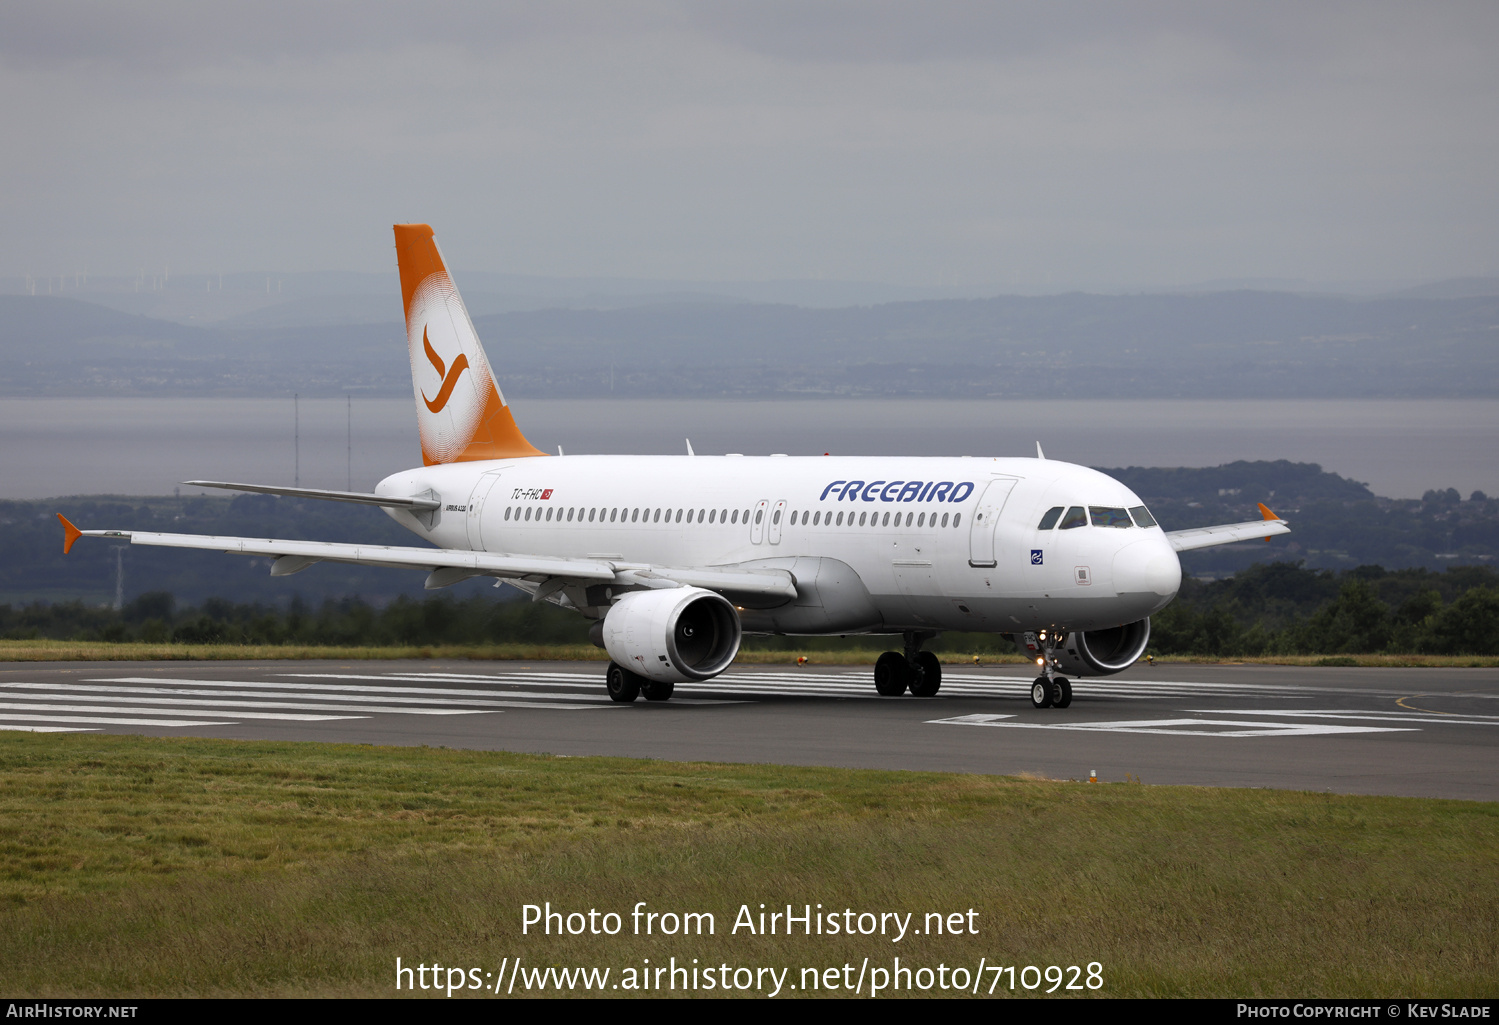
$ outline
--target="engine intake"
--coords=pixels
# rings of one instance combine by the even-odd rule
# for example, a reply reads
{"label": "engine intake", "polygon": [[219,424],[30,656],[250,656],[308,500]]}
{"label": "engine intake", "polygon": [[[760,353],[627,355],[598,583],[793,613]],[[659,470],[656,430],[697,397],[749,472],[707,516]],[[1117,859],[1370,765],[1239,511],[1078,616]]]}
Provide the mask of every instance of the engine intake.
{"label": "engine intake", "polygon": [[1058,662],[1065,673],[1077,677],[1110,675],[1121,672],[1135,663],[1144,653],[1150,637],[1150,620],[1146,618],[1135,622],[1103,630],[1073,631],[1068,633],[1056,654]]}
{"label": "engine intake", "polygon": [[720,594],[700,588],[679,587],[632,592],[619,599],[609,610],[602,623],[602,644],[616,663],[647,679],[676,682],[707,680],[724,671],[736,657],[742,635],[740,620],[734,606]]}

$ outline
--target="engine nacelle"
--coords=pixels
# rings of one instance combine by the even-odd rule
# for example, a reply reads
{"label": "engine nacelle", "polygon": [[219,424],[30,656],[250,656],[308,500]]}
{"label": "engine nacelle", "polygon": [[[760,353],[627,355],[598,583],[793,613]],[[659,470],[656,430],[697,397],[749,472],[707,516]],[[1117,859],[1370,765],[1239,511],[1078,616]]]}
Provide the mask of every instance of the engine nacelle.
{"label": "engine nacelle", "polygon": [[659,681],[681,682],[707,680],[724,671],[736,657],[742,635],[740,620],[734,606],[720,594],[700,588],[677,587],[631,592],[614,603],[603,620],[601,632],[604,647],[615,662],[640,676]]}
{"label": "engine nacelle", "polygon": [[[1146,619],[1104,630],[1069,631],[1054,653],[1062,673],[1074,677],[1104,676],[1119,673],[1133,665],[1144,653],[1150,637],[1150,620]],[[1017,646],[1023,655],[1035,659],[1043,649],[1034,632],[1017,636]]]}

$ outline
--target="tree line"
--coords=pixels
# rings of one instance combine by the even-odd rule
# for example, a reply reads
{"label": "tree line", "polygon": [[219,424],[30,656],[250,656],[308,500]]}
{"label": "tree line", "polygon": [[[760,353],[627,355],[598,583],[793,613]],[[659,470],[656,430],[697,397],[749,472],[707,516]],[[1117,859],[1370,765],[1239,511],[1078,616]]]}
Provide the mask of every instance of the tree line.
{"label": "tree line", "polygon": [[[1276,562],[1253,566],[1228,579],[1206,582],[1186,578],[1177,600],[1152,619],[1151,653],[1214,656],[1383,653],[1499,654],[1499,574],[1487,567],[1454,567],[1444,572],[1365,566],[1339,573],[1313,570],[1296,563]],[[313,605],[296,596],[289,604],[237,603],[215,597],[195,605],[179,604],[169,592],[150,592],[134,598],[118,610],[79,602],[0,604],[0,638],[147,642],[340,646],[532,644],[587,644],[588,621],[555,605],[481,595],[414,598],[400,596],[380,606],[355,598],[331,599]],[[748,642],[752,648],[864,648],[883,643],[878,638],[767,638]],[[937,651],[1003,652],[1012,650],[1002,634],[948,634],[929,645]]]}

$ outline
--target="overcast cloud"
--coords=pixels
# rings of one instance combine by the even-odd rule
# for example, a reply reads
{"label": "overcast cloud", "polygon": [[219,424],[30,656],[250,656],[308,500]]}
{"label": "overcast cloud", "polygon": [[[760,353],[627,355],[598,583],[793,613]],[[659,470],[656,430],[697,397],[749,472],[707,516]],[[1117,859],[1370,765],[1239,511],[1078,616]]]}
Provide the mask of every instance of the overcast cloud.
{"label": "overcast cloud", "polygon": [[305,3],[9,4],[0,14],[2,274],[123,273],[170,263],[175,271],[391,269],[391,222],[430,221],[455,266],[513,273],[714,279],[836,278],[997,290],[1168,285],[1222,278],[1424,279],[1499,272],[1499,5],[1492,3],[973,3],[309,4]]}

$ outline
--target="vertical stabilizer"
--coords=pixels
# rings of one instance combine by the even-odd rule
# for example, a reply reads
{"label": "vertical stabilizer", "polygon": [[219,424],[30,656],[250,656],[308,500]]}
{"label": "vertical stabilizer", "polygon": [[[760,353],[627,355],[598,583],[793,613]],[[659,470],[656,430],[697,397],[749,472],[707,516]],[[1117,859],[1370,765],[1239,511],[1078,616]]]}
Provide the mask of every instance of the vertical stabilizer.
{"label": "vertical stabilizer", "polygon": [[428,224],[397,224],[394,229],[423,459],[426,465],[464,461],[546,455],[524,438],[503,398],[463,302],[448,272]]}

